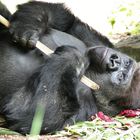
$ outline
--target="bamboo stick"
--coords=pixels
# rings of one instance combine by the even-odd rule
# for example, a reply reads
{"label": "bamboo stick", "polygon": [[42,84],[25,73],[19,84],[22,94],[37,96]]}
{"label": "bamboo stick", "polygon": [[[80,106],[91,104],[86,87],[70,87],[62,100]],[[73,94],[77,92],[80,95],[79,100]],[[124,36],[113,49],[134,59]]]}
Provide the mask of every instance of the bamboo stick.
{"label": "bamboo stick", "polygon": [[[84,76],[80,79],[82,80],[80,81],[89,87],[94,90],[98,90],[99,89],[99,85],[94,82],[85,76]],[[37,41],[36,48],[37,48],[41,51],[47,55],[54,53],[53,52],[53,51],[39,41]],[[0,16],[0,23],[1,23],[7,27],[9,27],[10,24],[8,20],[6,19],[1,15]]]}

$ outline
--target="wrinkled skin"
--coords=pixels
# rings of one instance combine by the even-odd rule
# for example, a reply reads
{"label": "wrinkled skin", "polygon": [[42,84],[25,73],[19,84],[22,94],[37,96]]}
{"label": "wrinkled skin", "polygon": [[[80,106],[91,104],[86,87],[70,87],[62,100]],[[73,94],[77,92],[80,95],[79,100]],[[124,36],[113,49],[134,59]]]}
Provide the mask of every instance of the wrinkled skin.
{"label": "wrinkled skin", "polygon": [[[30,129],[35,110],[38,103],[42,105],[45,110],[45,114],[41,133],[50,132],[61,129],[68,124],[72,124],[75,122],[88,120],[90,116],[94,114],[98,111],[102,111],[108,115],[115,115],[123,109],[130,108],[140,108],[140,90],[138,86],[140,79],[140,71],[136,66],[136,61],[126,55],[121,53],[114,49],[108,47],[113,47],[112,43],[105,37],[81,21],[72,14],[61,4],[55,4],[39,2],[31,2],[18,7],[20,9],[11,17],[6,10],[0,9],[0,13],[11,21],[10,31],[1,25],[0,38],[0,77],[1,75],[0,84],[0,113],[4,115],[8,123],[8,128],[15,130],[24,134],[30,132]],[[94,91],[89,88],[80,82],[80,78],[84,74],[101,86],[100,87],[99,91]],[[43,54],[34,47],[37,41],[39,40],[52,49],[57,51],[49,57]],[[64,45],[66,45],[60,48],[57,47]]]}

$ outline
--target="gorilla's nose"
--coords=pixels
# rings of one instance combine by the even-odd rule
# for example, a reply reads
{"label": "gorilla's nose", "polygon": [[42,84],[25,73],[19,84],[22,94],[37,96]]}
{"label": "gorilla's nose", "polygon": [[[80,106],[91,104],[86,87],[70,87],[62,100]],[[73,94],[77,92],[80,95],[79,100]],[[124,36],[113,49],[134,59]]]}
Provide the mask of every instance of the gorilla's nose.
{"label": "gorilla's nose", "polygon": [[93,64],[97,63],[95,64],[99,63],[97,64],[102,64],[102,62],[106,56],[108,49],[107,47],[103,47],[99,46],[97,47],[93,47],[88,50],[88,57],[90,58],[90,62],[95,63]]}
{"label": "gorilla's nose", "polygon": [[94,67],[101,69],[99,70],[103,72],[104,71],[115,71],[119,69],[121,64],[121,62],[120,53],[110,48],[106,47],[102,46],[104,47],[93,47],[88,50],[88,56],[90,60],[90,63],[92,63]]}

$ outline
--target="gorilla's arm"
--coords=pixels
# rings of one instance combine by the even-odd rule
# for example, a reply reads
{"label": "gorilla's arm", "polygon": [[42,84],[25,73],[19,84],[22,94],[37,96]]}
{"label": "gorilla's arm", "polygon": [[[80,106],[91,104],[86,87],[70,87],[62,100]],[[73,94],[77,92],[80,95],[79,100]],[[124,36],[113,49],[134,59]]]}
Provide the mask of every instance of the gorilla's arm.
{"label": "gorilla's arm", "polygon": [[[77,97],[77,87],[80,80],[85,71],[86,66],[88,61],[87,58],[82,55],[76,48],[67,46],[64,46],[57,48],[55,52],[47,59],[43,65],[34,71],[24,84],[21,85],[17,90],[17,91],[8,95],[1,95],[2,100],[0,100],[0,104],[1,106],[0,111],[5,117],[7,121],[7,127],[13,130],[20,132],[24,134],[29,133],[32,122],[36,108],[39,104],[43,108],[44,114],[44,118],[41,130],[41,133],[51,132],[59,130],[63,127],[64,123],[78,111],[80,107]],[[82,113],[86,113],[84,109]],[[84,65],[84,67],[81,66]]]}
{"label": "gorilla's arm", "polygon": [[25,46],[27,43],[31,45],[35,45],[36,41],[40,38],[43,33],[47,31],[49,27],[62,31],[66,32],[73,35],[81,40],[88,46],[102,45],[111,47],[113,46],[111,42],[105,37],[90,27],[86,24],[82,22],[76,17],[66,8],[65,8],[63,4],[46,3],[42,2],[30,2],[25,4],[18,6],[18,9],[12,17],[11,19],[11,23],[10,32],[15,35],[14,36],[15,39],[21,41]]}

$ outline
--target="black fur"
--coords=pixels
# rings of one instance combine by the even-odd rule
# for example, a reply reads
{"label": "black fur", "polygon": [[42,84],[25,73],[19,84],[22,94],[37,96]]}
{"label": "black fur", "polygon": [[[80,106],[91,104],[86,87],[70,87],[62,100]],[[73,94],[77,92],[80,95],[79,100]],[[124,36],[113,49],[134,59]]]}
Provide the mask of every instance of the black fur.
{"label": "black fur", "polygon": [[48,26],[50,29],[50,27],[58,30],[66,32],[76,37],[81,40],[89,47],[99,45],[104,45],[108,47],[112,47],[113,45],[107,38],[86,24],[82,22],[70,12],[71,11],[62,4],[58,4],[41,2],[30,2],[25,4],[18,6],[18,10],[12,17],[11,22],[11,26],[10,30],[13,35],[15,39],[20,41],[24,44],[22,45],[30,44],[31,46],[35,44],[36,42],[47,29],[48,31]]}
{"label": "black fur", "polygon": [[[40,67],[38,64],[38,68],[32,67],[31,65],[26,69],[25,64],[22,72],[21,66],[16,59],[21,59],[22,56],[17,58],[15,55],[20,55],[14,48],[12,53],[4,53],[4,56],[1,55],[1,60],[8,59],[0,64],[4,68],[0,68],[0,72],[1,78],[0,83],[1,87],[0,88],[1,93],[0,100],[0,112],[5,115],[9,129],[15,130],[24,134],[30,132],[30,129],[36,108],[39,103],[45,108],[45,114],[42,128],[40,133],[46,132],[50,132],[61,129],[66,121],[75,114],[79,109],[79,104],[76,89],[81,77],[85,70],[87,63],[87,59],[83,56],[74,48],[66,46],[57,49],[54,54],[52,54]],[[28,62],[24,62],[28,64],[27,65],[31,63],[31,58]],[[13,55],[8,57],[6,58],[7,55]],[[5,52],[9,50],[5,48]],[[76,71],[80,69],[80,73]],[[7,47],[2,45],[1,45],[1,47]],[[17,62],[11,62],[12,60]],[[82,65],[86,65],[83,68]]]}
{"label": "black fur", "polygon": [[[41,104],[45,110],[45,114],[41,131],[41,133],[50,132],[62,129],[66,124],[72,124],[77,121],[83,121],[88,120],[90,116],[96,113],[100,110],[109,115],[116,115],[121,110],[129,106],[120,104],[117,102],[120,98],[124,99],[129,96],[127,91],[131,88],[131,81],[133,81],[133,76],[135,69],[135,61],[131,58],[115,50],[107,48],[113,46],[111,42],[105,37],[78,19],[67,9],[61,4],[55,4],[39,2],[29,2],[18,7],[19,9],[10,19],[11,23],[10,34],[8,29],[0,30],[0,108],[0,113],[4,114],[7,120],[8,128],[23,133],[29,133],[37,104]],[[43,55],[36,49],[29,49],[28,46],[34,46],[38,39],[48,46],[52,49],[56,49],[55,53],[50,56]],[[80,77],[84,74],[101,86],[99,90],[95,92],[80,82]],[[61,40],[61,44],[66,46],[58,48],[60,44],[59,39]],[[0,12],[4,12],[1,7]],[[14,43],[12,40],[12,35],[14,38]],[[51,28],[54,28],[58,30],[52,30]],[[70,46],[72,43],[75,47]],[[67,33],[59,32],[63,31]]]}

